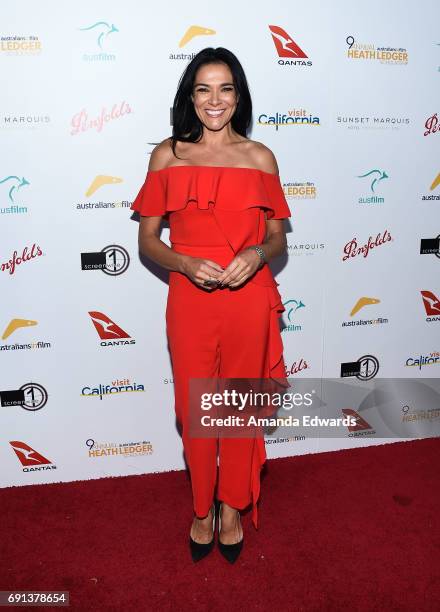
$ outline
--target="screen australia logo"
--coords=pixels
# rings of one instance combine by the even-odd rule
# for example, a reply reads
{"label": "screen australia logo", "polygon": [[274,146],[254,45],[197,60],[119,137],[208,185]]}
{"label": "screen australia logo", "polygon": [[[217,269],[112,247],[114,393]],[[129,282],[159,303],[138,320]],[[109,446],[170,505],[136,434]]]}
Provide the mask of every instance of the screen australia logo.
{"label": "screen australia logo", "polygon": [[90,316],[101,341],[100,346],[122,346],[135,344],[135,340],[125,331],[120,327],[106,315],[104,313],[96,311],[89,311]]}

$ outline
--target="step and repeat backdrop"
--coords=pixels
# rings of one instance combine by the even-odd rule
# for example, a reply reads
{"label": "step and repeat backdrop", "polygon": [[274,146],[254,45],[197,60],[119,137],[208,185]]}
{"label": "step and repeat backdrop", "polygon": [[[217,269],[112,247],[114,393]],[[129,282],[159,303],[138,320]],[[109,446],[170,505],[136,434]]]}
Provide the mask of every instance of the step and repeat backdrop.
{"label": "step and repeat backdrop", "polygon": [[[253,98],[252,139],[265,143],[275,153],[292,218],[286,224],[288,243],[286,255],[271,263],[286,309],[281,320],[287,374],[293,379],[350,377],[354,385],[375,378],[437,378],[440,371],[440,122],[439,117],[440,43],[438,3],[427,0],[403,6],[397,1],[357,4],[344,0],[329,3],[315,0],[295,6],[280,1],[214,5],[191,0],[151,6],[134,0],[81,3],[42,1],[4,3],[0,28],[0,60],[3,86],[0,104],[1,163],[0,168],[0,329],[0,487],[185,469],[181,441],[175,425],[172,370],[165,335],[167,273],[137,254],[138,222],[129,209],[144,180],[152,148],[171,133],[170,111],[179,78],[188,62],[201,48],[223,46],[233,51],[244,65]],[[335,437],[267,435],[266,444],[269,458],[396,441],[394,434],[377,439],[373,413],[365,413],[357,428],[345,428]],[[418,421],[410,404],[402,406],[402,418],[413,422],[415,438]],[[164,225],[161,239],[168,241],[168,227]]]}

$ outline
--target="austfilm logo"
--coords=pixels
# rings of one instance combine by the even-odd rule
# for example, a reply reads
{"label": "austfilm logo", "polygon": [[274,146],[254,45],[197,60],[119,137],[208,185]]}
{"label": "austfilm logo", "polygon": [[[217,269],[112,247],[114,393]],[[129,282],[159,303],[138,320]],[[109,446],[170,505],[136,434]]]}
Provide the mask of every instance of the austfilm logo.
{"label": "austfilm logo", "polygon": [[[26,329],[37,325],[38,321],[19,318],[15,318],[10,320],[3,332],[1,339],[6,340],[15,332],[21,329]],[[0,351],[7,351],[36,349],[51,348],[51,342],[41,341],[34,341],[23,343],[16,342],[12,344],[4,343],[6,344],[0,344]],[[17,336],[21,337],[20,332]]]}
{"label": "austfilm logo", "polygon": [[347,54],[347,58],[353,60],[375,61],[382,64],[395,65],[404,65],[408,64],[408,52],[405,48],[385,47],[377,47],[371,43],[362,43],[355,40],[352,35],[346,37],[346,42],[348,46]]}
{"label": "austfilm logo", "polygon": [[[216,34],[216,31],[208,27],[197,25],[190,25],[184,33],[178,44],[179,48],[182,48],[186,46],[195,39],[201,36],[211,36]],[[187,60],[191,61],[195,56],[195,52],[189,53],[169,53],[169,60]]]}
{"label": "austfilm logo", "polygon": [[100,346],[123,346],[135,344],[135,340],[105,314],[98,311],[90,311],[89,314],[92,320],[94,326],[101,340]]}
{"label": "austfilm logo", "polygon": [[93,439],[89,438],[85,443],[88,450],[88,456],[90,459],[94,459],[102,457],[121,457],[132,458],[138,456],[145,456],[152,455],[154,451],[152,442],[143,440],[139,441],[117,442],[99,442]]}
{"label": "austfilm logo", "polygon": [[[132,202],[127,200],[117,201],[108,201],[100,200],[98,201],[89,201],[76,203],[76,210],[97,210],[123,208],[131,208]],[[122,178],[110,175],[97,175],[92,181],[84,194],[88,198],[93,195],[102,188],[116,185],[123,182]],[[107,192],[108,188],[103,190]]]}
{"label": "austfilm logo", "polygon": [[24,442],[16,440],[17,441],[9,441],[18,459],[23,467],[23,472],[29,472],[42,471],[55,469],[58,467],[44,456]]}
{"label": "austfilm logo", "polygon": [[376,194],[380,189],[380,184],[384,179],[388,179],[389,177],[385,170],[376,168],[368,171],[360,175],[357,175],[357,178],[364,179],[368,183],[369,187],[369,192],[368,196],[362,196],[358,198],[358,203],[363,204],[376,204],[385,202],[385,198]]}
{"label": "austfilm logo", "polygon": [[[374,317],[376,318],[350,320],[342,322],[342,327],[363,327],[372,325],[376,325],[385,324],[389,322],[388,318],[378,317]],[[357,301],[353,307],[350,313],[350,317],[354,317],[357,313],[365,307],[370,306],[374,306],[380,303],[379,299],[374,297],[362,296]]]}
{"label": "austfilm logo", "polygon": [[46,405],[48,398],[48,394],[46,390],[42,385],[32,382],[25,384],[18,389],[0,391],[1,405],[3,407],[10,407],[19,406],[26,410],[35,412],[41,409]]}
{"label": "austfilm logo", "polygon": [[116,60],[116,55],[113,53],[109,53],[105,50],[110,47],[114,34],[119,32],[119,30],[114,24],[107,21],[97,21],[90,25],[78,28],[79,31],[86,32],[90,44],[94,45],[96,49],[96,53],[84,53],[82,57],[83,61],[92,62],[102,61],[107,62]]}
{"label": "austfilm logo", "polygon": [[100,270],[106,274],[112,276],[117,276],[123,274],[128,268],[130,261],[129,255],[125,248],[119,245],[113,245],[105,246],[100,252],[91,252],[81,253],[81,266],[82,270]]}
{"label": "austfilm logo", "polygon": [[[20,189],[31,184],[25,177],[21,177],[14,175],[10,175],[0,180],[2,201],[0,207],[0,214],[22,214],[28,212],[28,208],[17,201],[15,199]],[[7,207],[2,205],[8,203]],[[7,199],[5,198],[7,193]]]}
{"label": "austfilm logo", "polygon": [[295,322],[296,317],[298,311],[302,311],[305,306],[301,299],[289,299],[283,303],[283,307],[284,306],[286,310],[287,318],[289,322],[285,327],[280,330],[283,332],[293,332],[302,331],[302,325]]}
{"label": "austfilm logo", "polygon": [[374,355],[365,355],[353,362],[346,362],[341,364],[340,377],[355,377],[360,380],[365,381],[370,380],[376,376],[379,370],[379,361]]}
{"label": "austfilm logo", "polygon": [[284,65],[304,67],[308,67],[312,66],[312,62],[306,54],[286,31],[278,25],[268,25],[276,51],[279,59],[277,63],[280,65]]}

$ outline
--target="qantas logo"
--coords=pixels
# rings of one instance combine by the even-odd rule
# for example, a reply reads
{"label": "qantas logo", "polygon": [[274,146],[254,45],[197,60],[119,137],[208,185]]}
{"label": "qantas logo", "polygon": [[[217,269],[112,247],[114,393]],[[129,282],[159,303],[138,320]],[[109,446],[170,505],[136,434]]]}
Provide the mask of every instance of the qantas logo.
{"label": "qantas logo", "polygon": [[344,414],[344,417],[350,417],[356,420],[356,425],[353,426],[349,425],[348,427],[349,433],[349,437],[364,435],[371,435],[377,433],[372,428],[370,424],[354,410],[349,408],[347,409],[342,409],[342,413]]}
{"label": "qantas logo", "polygon": [[305,53],[284,29],[275,25],[269,25],[269,29],[279,58],[277,62],[281,65],[288,65],[311,66],[312,62]]}
{"label": "qantas logo", "polygon": [[9,441],[23,467],[23,472],[47,470],[48,469],[56,469],[56,466],[52,462],[25,443],[20,441]]}
{"label": "qantas logo", "polygon": [[120,327],[106,315],[97,311],[88,311],[97,332],[102,341],[100,346],[113,346],[120,345],[135,344],[135,340],[131,338],[131,336]]}
{"label": "qantas logo", "polygon": [[424,290],[421,293],[423,302],[427,316],[426,319],[427,322],[436,322],[440,321],[440,301],[438,297],[430,291]]}

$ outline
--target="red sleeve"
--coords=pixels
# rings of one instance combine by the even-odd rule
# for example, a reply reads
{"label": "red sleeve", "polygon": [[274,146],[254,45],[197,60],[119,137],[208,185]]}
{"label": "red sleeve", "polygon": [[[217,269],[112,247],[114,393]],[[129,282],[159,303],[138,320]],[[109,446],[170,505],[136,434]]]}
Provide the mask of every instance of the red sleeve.
{"label": "red sleeve", "polygon": [[279,219],[291,217],[291,213],[284,194],[279,175],[278,174],[264,173],[263,178],[268,199],[269,208],[267,212],[267,219]]}
{"label": "red sleeve", "polygon": [[161,173],[158,171],[148,171],[145,181],[132,204],[131,209],[137,212],[142,216],[162,216],[166,214],[166,173]]}

